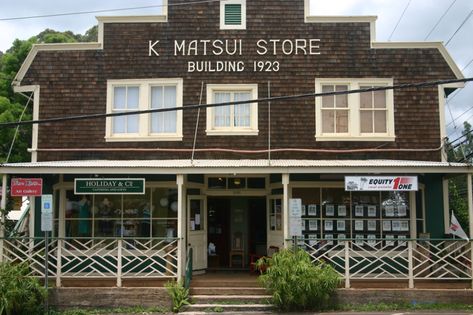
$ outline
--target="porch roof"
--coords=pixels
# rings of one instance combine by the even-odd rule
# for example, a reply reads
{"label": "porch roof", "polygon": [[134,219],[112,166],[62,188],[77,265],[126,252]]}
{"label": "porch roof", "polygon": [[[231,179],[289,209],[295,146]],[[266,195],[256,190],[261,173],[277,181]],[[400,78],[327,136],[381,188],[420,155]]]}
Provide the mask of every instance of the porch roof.
{"label": "porch roof", "polygon": [[450,174],[473,173],[473,165],[465,163],[459,163],[424,161],[398,160],[273,160],[269,161],[265,159],[253,160],[248,159],[236,160],[187,160],[90,160],[34,162],[24,163],[9,163],[0,165],[0,174],[148,174],[152,173],[165,174],[228,174],[251,174],[292,173],[321,173],[325,174],[336,173],[340,174],[345,173],[409,173],[418,174],[427,173]]}

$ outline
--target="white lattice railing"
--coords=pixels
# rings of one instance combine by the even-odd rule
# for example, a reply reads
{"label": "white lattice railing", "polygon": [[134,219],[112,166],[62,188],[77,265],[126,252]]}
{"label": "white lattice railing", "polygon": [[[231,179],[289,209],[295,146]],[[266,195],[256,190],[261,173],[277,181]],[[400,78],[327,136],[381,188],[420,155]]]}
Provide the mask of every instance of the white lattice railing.
{"label": "white lattice railing", "polygon": [[345,281],[345,286],[350,287],[350,280],[403,280],[408,281],[409,287],[414,287],[416,280],[450,281],[452,280],[472,282],[473,278],[471,264],[472,260],[471,241],[448,239],[430,239],[426,240],[416,239],[395,240],[391,239],[294,239],[299,247],[305,249],[314,261],[323,261],[331,264]]}
{"label": "white lattice railing", "polygon": [[[149,238],[145,239],[87,238],[55,238],[49,241],[48,252],[48,276],[56,279],[56,285],[61,286],[61,279],[116,279],[117,286],[121,286],[123,278],[170,278],[177,277],[178,263],[178,239]],[[0,261],[13,262],[17,263],[28,262],[30,266],[32,276],[45,277],[45,240],[40,238],[23,238],[6,238],[1,240],[3,248]]]}

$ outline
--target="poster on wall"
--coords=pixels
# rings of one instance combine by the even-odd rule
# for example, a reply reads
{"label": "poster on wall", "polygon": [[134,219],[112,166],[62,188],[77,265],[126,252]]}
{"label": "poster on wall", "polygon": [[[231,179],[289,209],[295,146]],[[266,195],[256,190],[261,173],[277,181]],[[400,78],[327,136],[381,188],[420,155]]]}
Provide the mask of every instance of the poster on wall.
{"label": "poster on wall", "polygon": [[345,190],[348,191],[418,191],[418,181],[417,176],[345,176]]}

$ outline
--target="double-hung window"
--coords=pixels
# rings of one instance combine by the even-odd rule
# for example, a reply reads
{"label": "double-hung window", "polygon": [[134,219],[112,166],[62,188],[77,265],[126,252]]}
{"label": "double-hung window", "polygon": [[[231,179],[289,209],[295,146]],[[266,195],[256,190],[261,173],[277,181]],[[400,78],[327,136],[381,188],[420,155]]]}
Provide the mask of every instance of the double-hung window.
{"label": "double-hung window", "polygon": [[[258,111],[256,103],[242,103],[207,108],[207,129],[206,131],[208,135],[258,135],[257,117]],[[244,84],[240,85],[207,85],[207,99],[209,104],[241,102],[247,101],[258,98],[257,84],[251,84],[247,85]]]}
{"label": "double-hung window", "polygon": [[350,90],[365,89],[392,86],[394,80],[390,79],[316,79],[316,93],[323,93],[327,95],[316,97],[316,132],[315,136],[317,141],[394,141],[395,137],[394,126],[394,121],[393,94],[392,90],[381,90],[350,94],[336,93]]}
{"label": "double-hung window", "polygon": [[246,29],[246,0],[225,0],[220,2],[220,29]]}
{"label": "double-hung window", "polygon": [[[109,80],[107,86],[108,91],[107,100],[107,113],[122,113],[145,110],[160,109],[170,109],[177,108],[182,106],[182,79],[149,79],[147,80]],[[115,116],[108,117],[106,121],[106,141],[178,141],[182,140],[182,111],[178,110],[170,110],[172,111],[158,112],[148,114]]]}

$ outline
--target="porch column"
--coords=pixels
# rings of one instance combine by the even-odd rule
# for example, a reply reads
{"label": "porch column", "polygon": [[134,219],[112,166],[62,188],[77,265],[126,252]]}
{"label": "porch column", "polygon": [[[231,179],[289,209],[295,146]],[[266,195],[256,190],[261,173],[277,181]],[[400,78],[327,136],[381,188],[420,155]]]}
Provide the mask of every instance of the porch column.
{"label": "porch column", "polygon": [[183,220],[185,220],[185,212],[183,198],[183,193],[184,175],[180,174],[177,174],[176,179],[178,195],[178,201],[177,199],[178,204],[177,223],[177,236],[178,240],[177,249],[177,273],[178,281],[180,281],[185,271],[185,267],[184,269],[186,255],[185,251],[186,247],[185,245],[185,241],[183,237],[185,235],[184,230],[185,225]]}
{"label": "porch column", "polygon": [[[3,239],[5,235],[4,225],[5,223],[5,216],[3,212],[0,216],[0,262],[4,261],[3,260],[3,251],[4,241]],[[7,191],[7,175],[3,173],[2,180],[2,194],[1,201],[0,205],[1,209],[6,209]]]}
{"label": "porch column", "polygon": [[[471,173],[467,173],[467,189],[468,207],[469,229],[469,236],[471,240],[473,237],[473,203],[472,182],[472,177]],[[470,262],[473,262],[473,250],[471,247],[470,250]],[[473,266],[471,266],[472,267],[471,284],[471,288],[473,288]],[[472,246],[472,242],[470,239],[470,247]]]}
{"label": "porch column", "polygon": [[288,205],[289,193],[288,189],[289,181],[289,174],[282,174],[283,194],[283,203],[282,207],[283,215],[283,228],[284,246],[287,248],[290,243],[290,241],[286,241],[289,239],[289,220]]}

